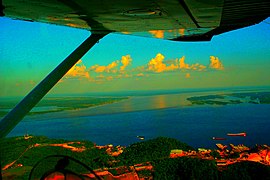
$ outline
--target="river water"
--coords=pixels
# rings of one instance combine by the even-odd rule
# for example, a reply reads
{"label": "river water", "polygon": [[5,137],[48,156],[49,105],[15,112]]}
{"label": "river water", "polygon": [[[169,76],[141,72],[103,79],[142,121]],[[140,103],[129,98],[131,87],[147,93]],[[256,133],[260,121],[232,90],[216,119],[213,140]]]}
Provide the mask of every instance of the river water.
{"label": "river water", "polygon": [[[134,96],[126,100],[117,103],[91,108],[69,111],[28,116],[15,127],[9,136],[14,136],[23,135],[26,133],[36,135],[44,135],[53,138],[58,138],[82,140],[89,140],[100,145],[109,144],[128,146],[129,144],[140,141],[136,136],[145,136],[145,140],[161,136],[163,136],[175,138],[194,147],[214,148],[216,143],[220,143],[227,144],[231,143],[236,144],[244,144],[250,146],[257,144],[270,144],[270,104],[248,104],[224,105],[220,106],[214,105],[191,105],[186,98],[197,94],[191,94],[183,93],[181,94],[155,95],[153,96]],[[237,133],[240,132],[247,132],[247,137],[230,137],[225,134],[230,133]],[[227,140],[219,141],[214,141],[211,137],[223,137]]]}

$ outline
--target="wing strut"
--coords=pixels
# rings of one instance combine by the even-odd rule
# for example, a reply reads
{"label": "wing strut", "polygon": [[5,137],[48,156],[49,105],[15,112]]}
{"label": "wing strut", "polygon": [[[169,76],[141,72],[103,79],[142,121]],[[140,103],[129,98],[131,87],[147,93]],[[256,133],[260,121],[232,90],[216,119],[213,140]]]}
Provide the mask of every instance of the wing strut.
{"label": "wing strut", "polygon": [[76,49],[46,77],[19,103],[1,120],[0,125],[0,139],[6,136],[23,118],[51,89],[78,61],[82,57],[102,38],[107,34],[92,34]]}

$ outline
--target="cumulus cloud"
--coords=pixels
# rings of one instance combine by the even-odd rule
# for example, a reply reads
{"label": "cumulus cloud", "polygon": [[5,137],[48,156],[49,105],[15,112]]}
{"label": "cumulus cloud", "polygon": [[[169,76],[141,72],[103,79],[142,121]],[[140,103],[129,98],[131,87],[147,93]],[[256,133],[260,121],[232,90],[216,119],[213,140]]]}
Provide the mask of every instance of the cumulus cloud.
{"label": "cumulus cloud", "polygon": [[201,71],[207,68],[205,67],[207,66],[202,65],[198,63],[194,64],[193,63],[190,67],[190,69],[195,70]]}
{"label": "cumulus cloud", "polygon": [[143,77],[145,75],[142,73],[140,73],[135,76],[139,77]]}
{"label": "cumulus cloud", "polygon": [[178,69],[178,65],[174,64],[169,64],[171,65],[167,65],[165,70],[168,71],[173,71],[177,69]]}
{"label": "cumulus cloud", "polygon": [[197,63],[190,65],[186,63],[185,62],[185,56],[183,56],[183,57],[179,59],[179,68],[181,69],[185,69],[194,70],[201,71],[207,68],[205,67],[207,66],[205,66],[201,64]]}
{"label": "cumulus cloud", "polygon": [[185,56],[183,56],[183,57],[179,59],[179,68],[182,69],[190,69],[190,68],[189,64],[186,64],[185,61]]}
{"label": "cumulus cloud", "polygon": [[186,73],[185,77],[188,78],[192,77],[191,76],[190,73]]}
{"label": "cumulus cloud", "polygon": [[164,56],[162,54],[158,53],[155,58],[151,59],[148,64],[148,69],[152,71],[158,72],[162,72],[165,66],[162,61],[164,60]]}
{"label": "cumulus cloud", "polygon": [[[157,53],[155,57],[150,60],[147,64],[135,67],[136,68],[128,68],[131,64],[133,60],[130,55],[122,56],[120,60],[114,61],[107,65],[102,65],[96,64],[87,69],[83,63],[80,59],[68,72],[65,76],[65,78],[70,77],[74,77],[81,79],[85,78],[90,80],[93,82],[101,83],[105,81],[110,81],[118,79],[127,78],[140,78],[147,77],[152,74],[150,72],[160,73],[164,72],[173,71],[185,71],[184,78],[191,78],[191,71],[206,71],[210,69],[215,69],[220,70],[224,69],[222,62],[218,58],[214,56],[210,56],[210,62],[208,66],[203,65],[198,63],[193,64],[189,64],[185,62],[185,56],[182,56],[179,60],[178,58],[174,59],[165,60],[165,56],[161,53]],[[90,79],[90,70],[92,74]]]}
{"label": "cumulus cloud", "polygon": [[198,63],[190,65],[190,64],[185,63],[185,56],[181,57],[178,61],[178,59],[174,60],[169,60],[165,61],[164,59],[165,57],[160,53],[158,53],[155,58],[151,59],[148,64],[148,70],[158,73],[166,71],[173,71],[181,69],[184,70],[191,70],[202,71],[206,69],[206,66],[203,65]]}
{"label": "cumulus cloud", "polygon": [[83,78],[90,79],[90,75],[86,67],[83,63],[82,60],[80,60],[66,73],[65,77],[72,77]]}
{"label": "cumulus cloud", "polygon": [[162,38],[160,39],[164,38],[164,32],[166,31],[162,30],[152,30],[148,32],[151,33],[154,37],[158,38]]}
{"label": "cumulus cloud", "polygon": [[109,80],[113,80],[113,76],[109,76],[105,78],[107,79],[105,80],[111,81]]}
{"label": "cumulus cloud", "polygon": [[127,56],[122,56],[121,60],[122,66],[120,67],[120,71],[122,71],[123,72],[127,66],[131,64],[132,60],[131,56],[129,55],[125,55]]}
{"label": "cumulus cloud", "polygon": [[157,38],[164,39],[165,35],[169,36],[167,37],[176,37],[185,35],[185,29],[181,28],[183,29],[179,29],[163,30],[153,30],[147,31],[151,34],[152,34],[153,37]]}
{"label": "cumulus cloud", "polygon": [[109,64],[106,66],[95,65],[90,68],[90,70],[94,70],[96,73],[100,73],[107,72],[107,73],[111,72],[115,73],[116,71],[116,69],[115,69],[118,65],[119,64],[118,61],[113,61],[113,62]]}
{"label": "cumulus cloud", "polygon": [[163,61],[165,57],[160,53],[158,53],[155,58],[151,59],[148,64],[148,69],[151,71],[158,72],[156,73],[163,72],[166,68],[166,64],[163,63]]}
{"label": "cumulus cloud", "polygon": [[211,56],[210,57],[210,61],[209,68],[213,69],[222,70],[224,69],[224,67],[222,63],[218,58],[219,57]]}
{"label": "cumulus cloud", "polygon": [[185,33],[185,29],[180,29],[178,30],[179,34],[183,36]]}
{"label": "cumulus cloud", "polygon": [[178,65],[177,65],[174,60],[173,63],[168,63],[171,61],[164,61],[165,57],[160,53],[158,53],[155,58],[153,58],[149,61],[148,66],[148,70],[158,73],[165,71],[172,71],[178,69]]}

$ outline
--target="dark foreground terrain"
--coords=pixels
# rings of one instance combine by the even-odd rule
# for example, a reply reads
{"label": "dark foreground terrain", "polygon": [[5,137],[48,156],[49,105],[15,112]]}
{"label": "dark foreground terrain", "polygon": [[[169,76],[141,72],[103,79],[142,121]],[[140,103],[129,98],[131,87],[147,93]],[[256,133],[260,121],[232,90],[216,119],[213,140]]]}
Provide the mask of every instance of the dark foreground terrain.
{"label": "dark foreground terrain", "polygon": [[[218,150],[208,150],[209,154],[196,151],[190,146],[175,139],[162,137],[136,143],[126,147],[108,145],[104,146],[100,146],[88,141],[71,141],[55,139],[50,139],[45,137],[26,136],[22,137],[15,137],[2,139],[0,143],[2,173],[3,179],[28,179],[31,170],[35,167],[31,177],[39,178],[48,171],[52,170],[63,156],[67,156],[78,160],[78,162],[70,163],[67,167],[70,171],[85,175],[90,180],[94,172],[105,179],[109,175],[112,179],[116,179],[133,176],[140,179],[233,179],[270,179],[270,166],[261,163],[248,161],[236,161],[232,164],[224,166],[218,166],[218,161],[230,161],[239,159],[239,153],[225,157],[221,157]],[[257,148],[250,148],[246,153],[254,153]],[[269,151],[268,146],[265,150]],[[88,168],[83,167],[85,164]]]}

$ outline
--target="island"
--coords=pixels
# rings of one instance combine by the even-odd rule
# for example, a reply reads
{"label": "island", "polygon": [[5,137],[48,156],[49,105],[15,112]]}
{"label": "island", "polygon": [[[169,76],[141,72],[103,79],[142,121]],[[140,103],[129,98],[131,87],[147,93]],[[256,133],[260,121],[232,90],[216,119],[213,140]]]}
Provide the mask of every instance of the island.
{"label": "island", "polygon": [[191,102],[192,105],[220,105],[239,104],[243,103],[256,104],[270,104],[270,92],[242,92],[240,93],[230,93],[222,94],[210,95],[198,96],[188,97],[187,100]]}
{"label": "island", "polygon": [[[103,105],[115,103],[124,100],[128,99],[128,97],[116,97],[104,96],[106,97],[100,96],[93,97],[91,96],[62,96],[58,97],[46,97],[39,102],[28,114],[29,115],[41,114],[59,112],[67,110],[75,110]],[[0,102],[0,117],[1,117],[7,114],[20,100],[19,98],[2,98]]]}

